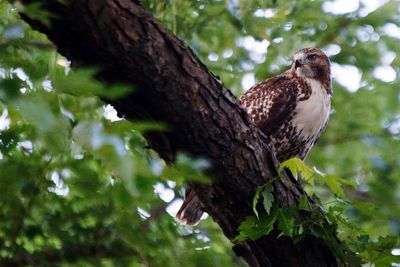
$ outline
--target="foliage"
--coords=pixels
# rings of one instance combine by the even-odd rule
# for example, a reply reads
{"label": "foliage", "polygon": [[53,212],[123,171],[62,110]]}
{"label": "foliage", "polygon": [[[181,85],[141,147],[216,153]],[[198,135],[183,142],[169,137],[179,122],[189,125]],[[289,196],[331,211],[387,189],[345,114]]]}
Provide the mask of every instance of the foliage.
{"label": "foliage", "polygon": [[[200,171],[207,167],[205,159],[191,159],[182,154],[174,167],[166,167],[153,151],[148,150],[141,134],[148,129],[168,129],[168,125],[141,124],[116,119],[110,106],[106,106],[99,97],[117,97],[133,88],[105,88],[90,77],[93,70],[69,70],[68,61],[57,54],[52,44],[42,35],[32,30],[18,18],[17,10],[4,1],[0,1],[0,186],[0,261],[23,258],[48,266],[54,265],[46,256],[53,255],[61,266],[177,266],[223,266],[244,265],[232,255],[229,242],[209,218],[193,229],[185,229],[177,225],[170,214],[180,199],[180,188],[187,173],[196,173],[194,178],[204,180]],[[255,216],[246,220],[238,239],[252,238],[254,225],[260,225],[264,234],[276,223],[282,234],[297,240],[307,231],[329,240],[327,233],[336,233],[366,262],[381,266],[400,261],[392,256],[399,252],[400,221],[399,188],[400,159],[398,155],[400,127],[398,34],[400,23],[398,19],[399,2],[394,0],[372,7],[369,1],[362,0],[352,11],[343,13],[335,12],[332,1],[250,0],[226,1],[208,0],[190,1],[186,0],[156,1],[144,0],[144,4],[165,25],[191,46],[204,63],[238,96],[254,82],[276,74],[288,68],[292,51],[305,46],[320,46],[330,54],[334,73],[353,71],[355,85],[351,85],[338,74],[334,78],[333,110],[328,128],[307,159],[307,165],[316,166],[326,174],[295,160],[284,163],[305,180],[306,191],[322,199],[318,204],[327,211],[327,225],[300,225],[293,217],[297,209],[309,209],[304,198],[292,209],[275,208],[272,183],[257,190],[254,206]],[[14,0],[16,7],[45,22],[51,14],[44,14],[38,5],[24,6]],[[330,245],[340,253],[332,239]]]}
{"label": "foliage", "polygon": [[[391,249],[399,244],[395,236],[380,237],[376,240],[370,240],[370,236],[360,227],[346,218],[342,212],[353,204],[343,198],[347,197],[341,187],[345,185],[355,187],[354,183],[333,175],[326,175],[307,166],[298,158],[292,158],[282,163],[279,170],[281,174],[286,169],[299,179],[305,182],[308,193],[299,199],[297,205],[289,208],[283,208],[273,205],[273,183],[274,179],[268,183],[257,188],[253,201],[253,210],[255,215],[248,216],[239,227],[240,232],[235,240],[257,239],[273,230],[275,222],[280,233],[277,238],[284,235],[290,237],[296,242],[300,240],[306,235],[313,235],[322,238],[331,249],[346,262],[358,267],[362,263],[368,263],[383,266],[389,265],[400,260],[399,257],[391,254]],[[322,203],[319,198],[315,198],[315,192],[317,188],[316,180],[320,186],[326,185],[335,196],[337,203]],[[349,230],[346,237],[339,241],[336,237],[340,236],[339,230]],[[300,218],[298,215],[300,211],[308,212],[307,218]],[[263,199],[261,211],[258,210],[259,199],[262,194]],[[354,254],[348,251],[349,247],[359,255]],[[285,175],[280,175],[278,179],[287,179]],[[311,199],[313,205],[308,204]]]}

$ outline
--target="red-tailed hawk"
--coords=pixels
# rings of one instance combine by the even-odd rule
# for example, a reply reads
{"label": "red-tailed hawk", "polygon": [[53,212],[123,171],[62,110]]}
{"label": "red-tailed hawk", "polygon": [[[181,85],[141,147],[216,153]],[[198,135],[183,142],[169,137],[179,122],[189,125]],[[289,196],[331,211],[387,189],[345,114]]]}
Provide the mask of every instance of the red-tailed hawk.
{"label": "red-tailed hawk", "polygon": [[[322,50],[315,48],[304,48],[294,53],[294,60],[290,69],[279,75],[268,79],[257,84],[248,90],[240,99],[240,104],[247,112],[251,120],[271,139],[271,143],[277,158],[281,162],[293,157],[304,159],[327,125],[330,109],[332,91],[329,59]],[[192,225],[198,221],[203,213],[199,200],[193,191],[188,190],[183,204],[176,216],[177,220],[184,224]]]}

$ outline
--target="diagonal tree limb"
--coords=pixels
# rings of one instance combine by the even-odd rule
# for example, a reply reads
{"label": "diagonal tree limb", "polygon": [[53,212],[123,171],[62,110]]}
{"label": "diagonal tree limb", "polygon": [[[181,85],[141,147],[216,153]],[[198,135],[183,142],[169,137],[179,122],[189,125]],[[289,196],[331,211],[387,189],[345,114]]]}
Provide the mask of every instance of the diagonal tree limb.
{"label": "diagonal tree limb", "polygon": [[[134,86],[136,90],[131,94],[115,101],[110,101],[119,113],[129,119],[142,119],[162,122],[170,125],[171,131],[163,133],[149,133],[146,137],[150,145],[168,162],[172,162],[177,151],[182,151],[196,157],[204,157],[210,160],[212,166],[207,173],[216,180],[212,185],[204,185],[194,184],[192,188],[197,194],[205,209],[220,226],[226,236],[232,240],[238,235],[238,227],[245,217],[252,213],[251,201],[257,186],[264,184],[276,175],[276,161],[268,148],[268,141],[248,119],[245,111],[241,109],[236,98],[222,84],[198,59],[190,48],[165,28],[136,0],[72,0],[68,6],[56,1],[41,1],[44,8],[54,14],[49,27],[22,14],[23,18],[34,28],[46,34],[56,45],[59,52],[72,61],[76,65],[94,65],[101,68],[97,78],[107,83],[122,83]],[[236,242],[234,249],[237,255],[241,256],[252,266],[343,266],[321,239],[309,236],[295,244],[290,238],[284,237],[277,238],[278,231],[273,231],[269,234],[255,241]],[[276,203],[281,207],[289,207],[295,205],[302,191],[291,182],[279,181],[274,183]]]}

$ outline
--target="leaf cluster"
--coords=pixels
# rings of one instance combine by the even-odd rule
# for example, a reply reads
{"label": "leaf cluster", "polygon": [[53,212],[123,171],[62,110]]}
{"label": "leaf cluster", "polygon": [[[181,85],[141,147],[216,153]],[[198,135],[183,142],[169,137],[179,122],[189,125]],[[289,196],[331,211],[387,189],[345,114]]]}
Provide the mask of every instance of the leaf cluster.
{"label": "leaf cluster", "polygon": [[[239,227],[239,234],[234,240],[241,241],[249,239],[255,240],[274,231],[276,232],[276,238],[283,236],[289,236],[295,244],[309,234],[320,238],[345,262],[355,266],[366,263],[382,266],[398,261],[399,257],[392,254],[390,250],[399,244],[399,240],[394,236],[381,236],[373,241],[368,234],[354,222],[348,219],[344,214],[345,209],[352,205],[351,201],[347,200],[343,186],[354,187],[354,183],[334,175],[327,175],[309,167],[297,158],[291,158],[280,165],[279,172],[283,173],[285,169],[291,172],[294,176],[307,184],[309,189],[307,195],[303,195],[298,201],[297,205],[289,208],[283,208],[274,203],[273,184],[277,179],[287,179],[285,175],[271,180],[266,184],[257,188],[253,200],[253,207],[254,215],[246,217]],[[333,203],[322,203],[315,193],[317,181],[321,185],[326,185],[336,199]],[[339,240],[340,230],[344,228],[354,234]],[[305,212],[308,216],[299,216]],[[261,197],[263,201],[259,204]]]}

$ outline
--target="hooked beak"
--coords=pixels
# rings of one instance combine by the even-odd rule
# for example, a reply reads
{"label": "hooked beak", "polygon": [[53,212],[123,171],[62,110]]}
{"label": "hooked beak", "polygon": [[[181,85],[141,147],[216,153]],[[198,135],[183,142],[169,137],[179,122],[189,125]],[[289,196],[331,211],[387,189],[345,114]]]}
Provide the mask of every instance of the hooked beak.
{"label": "hooked beak", "polygon": [[297,68],[302,66],[302,65],[299,60],[295,60],[294,66],[295,64],[295,69],[297,69]]}

